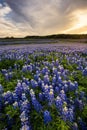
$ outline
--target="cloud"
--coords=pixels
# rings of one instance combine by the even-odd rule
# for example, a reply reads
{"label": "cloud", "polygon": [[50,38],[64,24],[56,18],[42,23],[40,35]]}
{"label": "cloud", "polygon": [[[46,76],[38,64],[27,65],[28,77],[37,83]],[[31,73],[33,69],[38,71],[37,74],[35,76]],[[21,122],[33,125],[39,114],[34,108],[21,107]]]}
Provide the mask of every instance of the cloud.
{"label": "cloud", "polygon": [[70,33],[76,33],[83,34],[87,34],[87,25],[85,26],[74,29],[71,30]]}
{"label": "cloud", "polygon": [[[19,31],[17,32],[21,35],[44,35],[56,33],[65,33],[66,31],[67,30],[75,26],[75,25],[78,20],[77,21],[77,16],[76,12],[80,11],[84,12],[86,10],[87,6],[87,1],[85,0],[39,0],[18,0],[0,0],[0,5],[5,9],[7,6],[10,10],[2,16],[4,20],[4,22],[2,22],[3,26],[7,27],[7,26],[11,28],[11,26],[13,26],[13,30]],[[1,20],[0,22],[1,24]],[[18,29],[15,29],[16,28]],[[14,32],[15,34],[15,31]]]}

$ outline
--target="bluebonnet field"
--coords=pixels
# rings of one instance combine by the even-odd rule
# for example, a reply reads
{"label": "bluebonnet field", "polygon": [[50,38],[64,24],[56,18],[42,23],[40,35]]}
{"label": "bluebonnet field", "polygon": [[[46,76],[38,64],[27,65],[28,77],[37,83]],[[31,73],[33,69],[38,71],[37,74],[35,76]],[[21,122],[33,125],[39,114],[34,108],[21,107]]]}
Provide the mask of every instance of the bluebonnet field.
{"label": "bluebonnet field", "polygon": [[87,45],[81,44],[76,45],[52,44],[42,44],[38,45],[38,44],[34,45],[10,46],[1,46],[0,49],[0,130],[87,130]]}

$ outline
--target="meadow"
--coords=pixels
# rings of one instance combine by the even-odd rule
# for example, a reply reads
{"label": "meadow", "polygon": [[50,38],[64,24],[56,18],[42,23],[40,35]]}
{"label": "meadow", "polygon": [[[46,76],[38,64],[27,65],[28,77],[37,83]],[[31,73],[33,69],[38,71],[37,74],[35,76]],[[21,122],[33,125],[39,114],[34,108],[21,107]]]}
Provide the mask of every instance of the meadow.
{"label": "meadow", "polygon": [[16,45],[0,46],[0,130],[87,130],[87,44],[76,44],[78,45],[72,43],[68,44],[57,44],[43,44],[21,45]]}

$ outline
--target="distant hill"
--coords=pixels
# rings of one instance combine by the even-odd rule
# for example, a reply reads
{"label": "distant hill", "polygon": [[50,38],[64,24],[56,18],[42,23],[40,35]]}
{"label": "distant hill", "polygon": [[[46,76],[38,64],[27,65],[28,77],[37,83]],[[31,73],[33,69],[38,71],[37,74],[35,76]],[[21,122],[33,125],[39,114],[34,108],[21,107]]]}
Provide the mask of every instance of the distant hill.
{"label": "distant hill", "polygon": [[54,38],[59,39],[85,39],[86,38],[87,40],[87,34],[54,34],[54,35],[40,36],[26,36],[25,39],[33,38],[34,39],[47,38],[47,39],[50,38],[56,39]]}
{"label": "distant hill", "polygon": [[21,37],[17,38],[13,37],[14,36],[10,37],[0,38],[0,40],[4,40],[2,39],[8,40],[6,39],[11,40],[12,39],[13,40],[17,39],[15,40],[25,39],[41,39],[45,38],[49,39],[49,38],[53,39],[57,38],[55,39],[85,39],[86,38],[87,40],[87,34],[53,34],[53,35],[39,36],[27,36],[20,38]]}
{"label": "distant hill", "polygon": [[59,39],[85,39],[86,38],[87,40],[87,34],[54,34],[54,35],[40,36],[26,36],[25,39],[28,38],[36,38],[34,39],[39,38],[48,38],[46,39],[50,38],[52,38],[56,39],[54,38]]}

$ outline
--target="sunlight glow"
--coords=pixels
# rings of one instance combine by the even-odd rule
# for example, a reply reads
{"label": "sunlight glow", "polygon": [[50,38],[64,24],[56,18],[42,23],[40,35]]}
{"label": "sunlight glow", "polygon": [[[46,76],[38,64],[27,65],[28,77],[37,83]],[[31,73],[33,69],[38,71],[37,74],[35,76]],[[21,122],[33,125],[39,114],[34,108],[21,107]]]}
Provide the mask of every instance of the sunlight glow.
{"label": "sunlight glow", "polygon": [[[78,30],[78,29],[80,29],[79,34],[81,34],[81,33],[87,33],[87,31],[83,30],[84,27],[87,26],[87,10],[83,12],[80,11],[78,11],[75,13],[76,14],[76,18],[77,19],[75,25],[69,29],[65,30],[65,33],[72,33],[73,31],[75,33],[74,31]],[[80,28],[81,28],[81,29]],[[81,30],[82,29],[82,30]]]}

